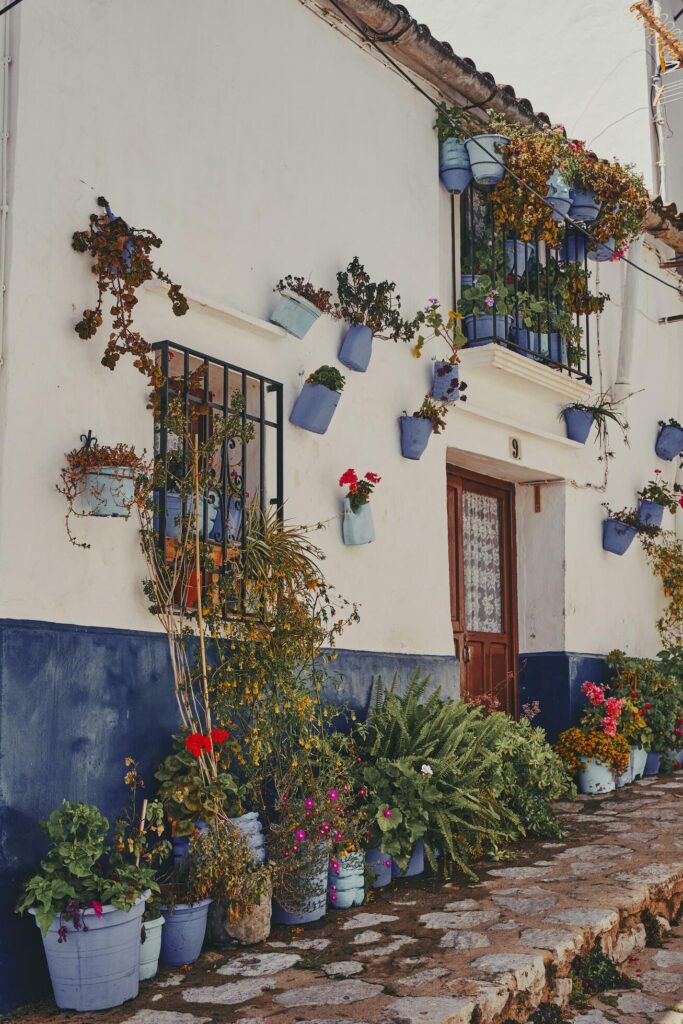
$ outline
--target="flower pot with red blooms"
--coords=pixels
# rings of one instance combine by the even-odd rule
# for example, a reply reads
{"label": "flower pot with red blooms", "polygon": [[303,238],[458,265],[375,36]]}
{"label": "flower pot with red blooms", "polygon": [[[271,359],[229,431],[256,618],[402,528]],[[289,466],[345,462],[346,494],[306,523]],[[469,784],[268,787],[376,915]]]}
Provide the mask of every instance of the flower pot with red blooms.
{"label": "flower pot with red blooms", "polygon": [[299,395],[296,400],[289,418],[291,423],[311,432],[323,434],[327,431],[343,390],[345,379],[337,369],[329,366],[321,366],[307,378]]}
{"label": "flower pot with red blooms", "polygon": [[391,882],[392,876],[392,860],[391,856],[382,851],[378,845],[367,850],[365,856],[365,860],[370,872],[370,884],[372,888],[380,888],[385,886]]}
{"label": "flower pot with red blooms", "polygon": [[659,427],[660,427],[655,446],[655,451],[658,457],[666,461],[671,461],[683,453],[683,428],[675,419],[671,419],[666,423],[660,420]]}
{"label": "flower pot with red blooms", "polygon": [[392,860],[392,878],[414,877],[423,874],[424,870],[424,842],[418,841],[414,846],[409,860],[407,866],[402,869],[399,864]]}
{"label": "flower pot with red blooms", "polygon": [[405,320],[401,314],[401,298],[396,292],[396,283],[385,280],[378,283],[373,282],[358,257],[354,257],[345,270],[337,273],[338,315],[351,325],[342,342],[337,358],[346,366],[357,372],[366,372],[371,358],[373,338],[378,337],[395,341],[410,341],[414,332],[413,321]]}
{"label": "flower pot with red blooms", "polygon": [[328,878],[328,901],[329,905],[338,909],[348,909],[353,906],[359,906],[363,904],[365,897],[364,856],[362,850],[354,852],[332,856],[329,863]]}
{"label": "flower pot with red blooms", "polygon": [[350,468],[340,477],[339,486],[348,486],[348,492],[344,499],[342,519],[342,537],[345,545],[360,545],[374,542],[375,536],[370,500],[375,486],[382,480],[375,472],[367,472],[361,480],[354,469]]}
{"label": "flower pot with red blooms", "polygon": [[301,277],[289,275],[278,282],[274,290],[280,297],[270,317],[270,321],[284,328],[287,332],[300,339],[304,338],[317,319],[323,314],[336,315],[331,302],[332,293],[324,289],[318,289],[310,282]]}
{"label": "flower pot with red blooms", "polygon": [[639,499],[639,518],[641,523],[648,526],[661,527],[665,511],[675,513],[683,501],[680,496],[678,484],[672,489],[664,478],[661,470],[655,468],[654,473],[655,479],[649,481],[645,487],[638,492]]}

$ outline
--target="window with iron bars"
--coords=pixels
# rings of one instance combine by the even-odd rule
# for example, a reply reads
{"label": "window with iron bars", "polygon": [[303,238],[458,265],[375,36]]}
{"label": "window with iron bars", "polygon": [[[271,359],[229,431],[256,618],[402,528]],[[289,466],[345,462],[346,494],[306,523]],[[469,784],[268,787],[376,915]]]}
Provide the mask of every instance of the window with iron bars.
{"label": "window with iron bars", "polygon": [[[253,435],[250,440],[237,442],[229,436],[217,446],[209,471],[211,486],[201,496],[198,529],[202,541],[210,545],[212,558],[218,572],[229,569],[231,551],[246,547],[246,527],[249,510],[257,508],[262,512],[273,505],[281,518],[283,503],[283,385],[277,381],[169,341],[154,345],[156,359],[163,375],[155,424],[155,455],[166,471],[155,502],[158,511],[155,520],[160,547],[170,558],[180,522],[187,512],[169,486],[173,459],[185,464],[191,453],[186,452],[187,443],[170,432],[166,420],[170,400],[182,395],[186,417],[200,445],[213,435],[219,424],[234,412],[235,395],[241,396],[243,407],[240,413],[241,421],[251,424]],[[233,608],[225,612],[242,612],[244,608]]]}
{"label": "window with iron bars", "polygon": [[[572,226],[563,230],[560,248],[554,249],[537,236],[531,241],[521,240],[514,229],[497,223],[495,205],[484,192],[470,185],[460,197],[461,253],[461,310],[465,313],[464,328],[470,347],[495,342],[570,376],[591,383],[591,316],[600,306],[601,298],[590,294],[591,267],[583,233]],[[472,313],[473,304],[479,316]]]}

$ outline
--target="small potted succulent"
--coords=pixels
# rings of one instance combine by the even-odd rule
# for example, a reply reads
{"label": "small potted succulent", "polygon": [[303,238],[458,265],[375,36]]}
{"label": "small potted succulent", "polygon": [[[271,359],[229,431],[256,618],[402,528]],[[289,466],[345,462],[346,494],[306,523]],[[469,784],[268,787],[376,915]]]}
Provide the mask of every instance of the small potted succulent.
{"label": "small potted succulent", "polygon": [[411,340],[415,329],[414,321],[405,320],[400,313],[401,303],[400,296],[395,293],[396,286],[394,282],[384,281],[377,283],[372,281],[358,258],[354,257],[345,270],[337,274],[339,305],[339,316],[352,324],[343,340],[337,357],[347,367],[358,372],[365,372],[370,362],[373,338],[377,336],[392,340]]}
{"label": "small potted succulent", "polygon": [[323,314],[337,316],[337,312],[331,301],[332,293],[328,290],[315,287],[311,282],[300,276],[288,275],[279,281],[273,290],[281,296],[270,316],[270,321],[284,328],[287,332],[300,339],[304,338],[317,319]]}
{"label": "small potted succulent", "polygon": [[415,319],[416,328],[427,328],[429,333],[419,333],[412,353],[419,358],[425,345],[434,338],[444,341],[450,353],[448,360],[439,360],[435,361],[431,397],[438,401],[449,402],[466,401],[465,393],[467,384],[459,378],[459,350],[467,340],[460,327],[462,315],[451,309],[446,316],[441,311],[440,304],[437,298],[431,298],[423,309],[418,312]]}
{"label": "small potted succulent", "polygon": [[450,193],[461,194],[467,187],[472,179],[472,171],[466,144],[466,139],[473,124],[472,119],[467,116],[461,107],[454,105],[449,107],[445,104],[440,104],[437,111],[437,116],[434,126],[437,132],[439,144],[439,170],[441,182]]}
{"label": "small potted succulent", "polygon": [[425,396],[421,406],[414,414],[408,415],[406,411],[400,418],[401,453],[404,457],[418,461],[426,449],[431,433],[439,434],[446,426],[447,405],[443,403],[437,403],[429,396]]}
{"label": "small potted succulent", "polygon": [[381,481],[381,477],[373,472],[367,472],[362,479],[358,477],[354,469],[350,468],[339,478],[339,486],[348,488],[348,492],[344,499],[344,509],[342,519],[342,533],[344,545],[359,545],[374,542],[375,535],[370,502],[370,498],[376,485]]}
{"label": "small potted succulent", "polygon": [[641,523],[650,526],[661,527],[665,510],[675,514],[680,506],[683,505],[683,500],[680,496],[680,486],[674,483],[673,490],[665,480],[661,479],[662,470],[654,469],[655,479],[648,482],[646,486],[638,492],[639,502],[639,515]]}
{"label": "small potted succulent", "polygon": [[463,328],[468,341],[468,347],[477,347],[495,342],[506,343],[512,322],[512,314],[515,310],[515,297],[504,284],[500,283],[495,286],[489,276],[481,274],[476,283],[462,289],[462,294],[458,304],[458,310],[463,316]]}
{"label": "small potted succulent", "polygon": [[655,446],[655,451],[659,458],[666,461],[671,461],[683,452],[683,428],[677,420],[672,418],[667,422],[663,421],[659,421],[659,431]]}
{"label": "small potted succulent", "polygon": [[306,430],[324,435],[328,428],[345,384],[345,377],[334,367],[323,365],[308,376],[299,395],[296,400],[289,418],[291,423]]}
{"label": "small potted succulent", "polygon": [[617,511],[613,511],[607,503],[602,503],[608,514],[603,521],[603,540],[602,545],[604,550],[622,556],[628,549],[638,533],[657,534],[658,527],[643,524],[638,509],[628,508]]}

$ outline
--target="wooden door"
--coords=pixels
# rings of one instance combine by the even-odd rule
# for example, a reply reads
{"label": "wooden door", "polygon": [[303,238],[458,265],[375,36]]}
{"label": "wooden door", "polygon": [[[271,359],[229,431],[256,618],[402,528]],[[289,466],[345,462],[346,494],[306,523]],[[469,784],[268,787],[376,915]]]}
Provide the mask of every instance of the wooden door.
{"label": "wooden door", "polygon": [[451,609],[455,651],[460,660],[462,696],[471,699],[493,697],[499,701],[501,709],[513,714],[517,713],[517,637],[514,485],[448,466],[448,514]]}

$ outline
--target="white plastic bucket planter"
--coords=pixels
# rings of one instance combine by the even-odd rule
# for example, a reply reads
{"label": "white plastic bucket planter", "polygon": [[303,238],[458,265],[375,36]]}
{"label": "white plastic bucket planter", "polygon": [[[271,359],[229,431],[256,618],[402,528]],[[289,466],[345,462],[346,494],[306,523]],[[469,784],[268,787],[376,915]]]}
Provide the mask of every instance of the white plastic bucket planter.
{"label": "white plastic bucket planter", "polygon": [[298,338],[302,339],[321,315],[321,311],[309,301],[293,292],[286,291],[282,293],[270,317],[270,321],[282,327],[289,333]]}
{"label": "white plastic bucket planter", "polygon": [[342,534],[344,545],[351,546],[367,544],[375,541],[375,534],[371,508],[369,502],[364,503],[356,511],[352,510],[349,498],[344,498],[344,509],[342,517]]}
{"label": "white plastic bucket planter", "polygon": [[647,751],[642,747],[631,746],[631,752],[630,765],[631,769],[632,781],[642,778],[644,773],[647,760]]}
{"label": "white plastic bucket planter", "polygon": [[135,474],[129,467],[110,467],[98,467],[100,468],[86,474],[84,482],[85,486],[82,496],[83,505],[90,515],[100,517],[128,517],[134,500],[135,488]]}
{"label": "white plastic bucket planter", "polygon": [[145,921],[143,925],[145,935],[143,941],[141,936],[139,960],[139,980],[148,980],[156,976],[161,947],[162,929],[165,921],[165,917],[161,916],[150,921]]}
{"label": "white plastic bucket planter", "polygon": [[578,784],[580,792],[584,794],[595,794],[612,792],[615,788],[615,782],[610,766],[591,757],[591,759],[582,759],[582,767],[578,773]]}

